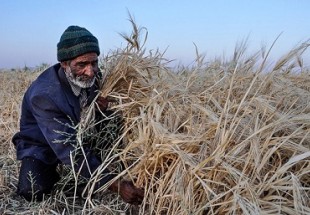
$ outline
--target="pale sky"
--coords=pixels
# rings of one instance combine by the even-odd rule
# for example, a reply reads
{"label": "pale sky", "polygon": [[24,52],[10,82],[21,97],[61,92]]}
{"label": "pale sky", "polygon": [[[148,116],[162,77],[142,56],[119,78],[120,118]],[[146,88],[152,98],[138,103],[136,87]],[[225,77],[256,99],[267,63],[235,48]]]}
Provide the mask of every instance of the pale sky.
{"label": "pale sky", "polygon": [[[157,0],[150,1],[134,0],[34,0],[0,0],[1,9],[0,20],[1,37],[0,42],[0,68],[34,67],[43,63],[52,64],[57,63],[56,52],[56,46],[64,30],[70,25],[78,25],[86,28],[98,38],[102,55],[116,48],[124,47],[125,43],[118,33],[131,33],[131,26],[128,20],[128,11],[134,16],[137,26],[148,28],[148,38],[145,48],[152,50],[158,49],[162,52],[167,49],[164,57],[188,65],[195,60],[195,42],[201,54],[205,54],[207,60],[224,55],[228,57],[232,56],[234,48],[238,41],[241,41],[248,37],[248,54],[259,50],[262,45],[269,47],[278,35],[282,33],[271,53],[272,59],[276,60],[300,43],[310,38],[310,0],[304,0],[214,0]],[[308,50],[303,61],[310,66],[310,55]]]}

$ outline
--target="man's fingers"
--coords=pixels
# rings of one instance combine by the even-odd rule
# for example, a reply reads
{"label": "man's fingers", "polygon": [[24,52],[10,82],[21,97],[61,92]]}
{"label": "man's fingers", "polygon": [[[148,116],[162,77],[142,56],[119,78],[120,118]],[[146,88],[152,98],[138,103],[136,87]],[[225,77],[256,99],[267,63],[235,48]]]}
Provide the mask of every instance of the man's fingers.
{"label": "man's fingers", "polygon": [[98,97],[96,101],[98,104],[101,110],[104,111],[108,108],[109,104],[109,102],[106,98],[102,97]]}
{"label": "man's fingers", "polygon": [[113,98],[109,97],[104,97],[100,96],[96,99],[98,99],[98,101],[111,102],[117,102],[117,100]]}
{"label": "man's fingers", "polygon": [[122,181],[121,184],[120,190],[122,194],[121,195],[124,201],[131,204],[136,205],[137,205],[141,204],[144,198],[144,190],[135,186],[132,181]]}

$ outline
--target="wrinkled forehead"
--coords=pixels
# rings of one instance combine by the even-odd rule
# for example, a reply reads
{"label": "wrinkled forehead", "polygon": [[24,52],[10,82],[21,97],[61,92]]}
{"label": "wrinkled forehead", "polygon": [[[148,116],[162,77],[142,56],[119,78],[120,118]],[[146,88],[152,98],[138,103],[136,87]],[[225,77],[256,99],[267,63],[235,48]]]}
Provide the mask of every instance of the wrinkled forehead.
{"label": "wrinkled forehead", "polygon": [[93,62],[98,60],[98,55],[94,52],[90,53],[87,53],[79,56],[73,59],[71,62],[75,63],[84,62]]}

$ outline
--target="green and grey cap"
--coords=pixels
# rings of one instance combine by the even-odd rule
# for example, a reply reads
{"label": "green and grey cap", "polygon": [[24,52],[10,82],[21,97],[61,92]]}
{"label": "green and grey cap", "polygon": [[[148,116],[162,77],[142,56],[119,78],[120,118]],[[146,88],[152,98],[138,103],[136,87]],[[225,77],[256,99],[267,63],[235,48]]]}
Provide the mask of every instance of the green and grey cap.
{"label": "green and grey cap", "polygon": [[91,34],[88,30],[82,27],[76,26],[69,26],[64,32],[61,37],[59,42],[57,45],[57,58],[59,62],[62,62],[68,60],[73,59],[79,56],[87,53],[94,52],[98,55],[100,54],[99,46],[97,38]]}

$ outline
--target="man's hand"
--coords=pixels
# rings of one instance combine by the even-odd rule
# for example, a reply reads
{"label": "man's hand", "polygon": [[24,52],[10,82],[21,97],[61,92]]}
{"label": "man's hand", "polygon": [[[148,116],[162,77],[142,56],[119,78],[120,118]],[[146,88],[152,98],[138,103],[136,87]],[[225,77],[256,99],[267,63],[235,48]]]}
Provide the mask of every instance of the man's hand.
{"label": "man's hand", "polygon": [[143,189],[135,187],[133,183],[130,181],[116,181],[108,188],[114,192],[119,192],[120,195],[123,200],[127,203],[135,205],[138,205],[142,203],[144,197],[144,193]]}
{"label": "man's hand", "polygon": [[107,110],[109,103],[110,102],[107,98],[99,96],[96,101],[101,111],[103,112]]}

